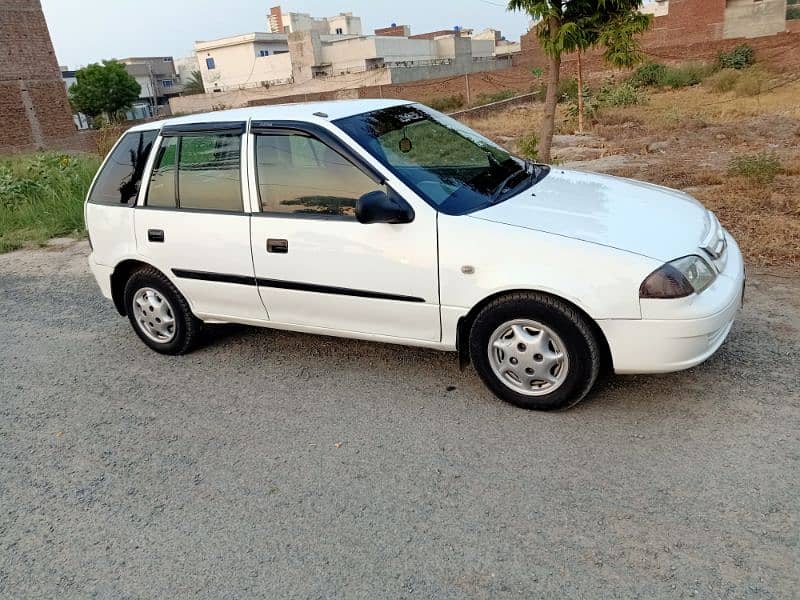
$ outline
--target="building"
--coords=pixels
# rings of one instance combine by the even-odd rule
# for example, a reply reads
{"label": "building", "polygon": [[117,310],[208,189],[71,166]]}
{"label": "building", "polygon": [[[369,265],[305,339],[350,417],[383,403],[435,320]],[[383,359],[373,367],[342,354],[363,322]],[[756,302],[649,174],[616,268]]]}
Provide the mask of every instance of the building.
{"label": "building", "polygon": [[0,0],[0,88],[0,153],[52,148],[79,147],[82,142],[74,125],[65,87],[39,0]]}
{"label": "building", "polygon": [[220,92],[229,90],[289,83],[292,75],[287,34],[255,32],[211,41],[196,42],[194,46],[196,58],[202,77],[206,92]]}
{"label": "building", "polygon": [[[412,81],[444,75],[453,75],[493,69],[498,55],[507,58],[520,47],[508,44],[497,30],[487,30],[473,37],[473,30],[458,27],[412,35],[409,27],[404,25],[375,30],[375,35],[362,35],[361,19],[348,12],[325,18],[316,18],[304,13],[284,13],[278,5],[269,10],[267,18],[269,32],[255,32],[213,40],[196,42],[194,48],[206,92],[211,93],[302,84],[310,81],[371,72],[369,85]],[[343,86],[352,89],[351,81]]]}
{"label": "building", "polygon": [[644,6],[643,11],[655,15],[653,29],[644,36],[645,45],[651,47],[673,45],[677,39],[686,44],[736,38],[752,38],[772,35],[786,31],[786,16],[787,4],[786,0],[656,0]]}
{"label": "building", "polygon": [[186,85],[187,81],[192,77],[195,72],[200,71],[200,66],[196,55],[194,54],[190,56],[182,58],[174,59],[173,64],[177,75],[177,79],[182,85]]}
{"label": "building", "polygon": [[333,17],[317,18],[305,13],[283,13],[280,5],[270,9],[267,20],[268,32],[276,34],[291,33],[309,31],[315,31],[321,35],[351,35],[362,36],[361,18],[349,13],[341,13]]}
{"label": "building", "polygon": [[149,104],[151,115],[162,115],[169,105],[169,99],[180,95],[183,90],[183,85],[175,68],[175,62],[171,56],[137,56],[118,60],[125,66],[125,70],[136,79],[142,89],[139,95],[140,102],[133,108],[138,109],[142,106]]}

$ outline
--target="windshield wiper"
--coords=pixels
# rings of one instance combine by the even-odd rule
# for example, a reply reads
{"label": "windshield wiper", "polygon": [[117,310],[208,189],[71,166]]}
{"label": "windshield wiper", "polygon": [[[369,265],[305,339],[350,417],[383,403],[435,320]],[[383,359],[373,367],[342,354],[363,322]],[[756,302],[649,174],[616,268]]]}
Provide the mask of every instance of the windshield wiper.
{"label": "windshield wiper", "polygon": [[494,193],[491,198],[491,203],[494,204],[502,198],[504,192],[509,189],[509,185],[513,180],[521,175],[530,175],[527,170],[523,168],[510,174],[503,180]]}

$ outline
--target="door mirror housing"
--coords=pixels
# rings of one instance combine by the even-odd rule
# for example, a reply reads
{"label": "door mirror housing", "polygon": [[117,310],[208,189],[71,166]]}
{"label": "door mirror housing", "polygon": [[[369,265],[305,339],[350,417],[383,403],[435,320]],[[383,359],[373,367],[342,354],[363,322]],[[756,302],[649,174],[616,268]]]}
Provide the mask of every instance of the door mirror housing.
{"label": "door mirror housing", "polygon": [[413,209],[397,192],[387,187],[387,191],[372,191],[359,198],[356,207],[356,219],[363,224],[383,223],[390,224],[401,224],[413,222],[415,216]]}

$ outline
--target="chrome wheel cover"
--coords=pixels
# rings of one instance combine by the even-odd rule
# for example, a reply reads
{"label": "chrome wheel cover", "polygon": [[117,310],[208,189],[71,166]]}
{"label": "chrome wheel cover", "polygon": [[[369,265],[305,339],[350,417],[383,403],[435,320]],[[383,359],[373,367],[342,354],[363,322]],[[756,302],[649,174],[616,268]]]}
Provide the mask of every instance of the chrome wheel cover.
{"label": "chrome wheel cover", "polygon": [[148,338],[157,343],[164,344],[171,342],[174,338],[176,333],[174,313],[170,304],[162,294],[152,288],[141,288],[133,295],[132,309],[136,324],[139,328]]}
{"label": "chrome wheel cover", "polygon": [[564,383],[569,371],[569,360],[564,342],[552,329],[536,321],[527,319],[517,319],[503,324],[495,330],[489,338],[488,349],[489,361],[493,372],[503,384],[515,392],[529,396],[542,396],[552,393]]}

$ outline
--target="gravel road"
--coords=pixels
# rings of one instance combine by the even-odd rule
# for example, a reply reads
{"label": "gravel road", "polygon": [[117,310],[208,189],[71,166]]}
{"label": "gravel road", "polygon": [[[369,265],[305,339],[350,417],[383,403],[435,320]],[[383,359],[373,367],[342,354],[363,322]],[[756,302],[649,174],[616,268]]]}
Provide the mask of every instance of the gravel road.
{"label": "gravel road", "polygon": [[189,356],[172,359],[149,352],[101,295],[87,270],[85,242],[0,255],[0,597],[7,598],[367,598],[797,598],[800,587],[800,441],[800,277],[789,272],[751,273],[746,307],[727,344],[708,364],[678,375],[611,379],[575,410],[558,414],[527,413],[500,402],[486,392],[472,369],[460,373],[454,354],[239,327],[209,329],[204,346]]}

